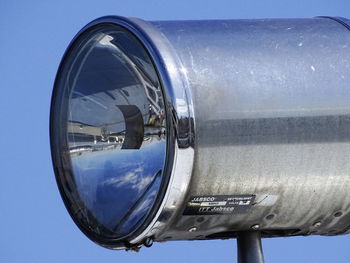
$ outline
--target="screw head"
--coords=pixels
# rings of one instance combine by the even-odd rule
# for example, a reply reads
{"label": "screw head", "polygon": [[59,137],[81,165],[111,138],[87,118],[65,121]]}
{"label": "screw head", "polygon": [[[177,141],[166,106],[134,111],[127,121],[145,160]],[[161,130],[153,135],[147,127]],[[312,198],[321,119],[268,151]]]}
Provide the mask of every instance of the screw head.
{"label": "screw head", "polygon": [[145,239],[144,242],[144,246],[149,247],[151,247],[153,244],[153,239],[150,237],[149,237]]}

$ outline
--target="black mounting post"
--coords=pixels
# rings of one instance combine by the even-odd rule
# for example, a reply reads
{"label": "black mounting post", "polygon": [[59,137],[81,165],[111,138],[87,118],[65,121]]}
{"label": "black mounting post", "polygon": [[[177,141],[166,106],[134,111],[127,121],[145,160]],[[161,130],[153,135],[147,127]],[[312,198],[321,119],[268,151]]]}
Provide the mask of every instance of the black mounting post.
{"label": "black mounting post", "polygon": [[260,232],[256,231],[248,231],[244,232],[239,232],[237,236],[237,241],[238,259],[238,263],[264,263],[263,250],[262,252],[261,237]]}

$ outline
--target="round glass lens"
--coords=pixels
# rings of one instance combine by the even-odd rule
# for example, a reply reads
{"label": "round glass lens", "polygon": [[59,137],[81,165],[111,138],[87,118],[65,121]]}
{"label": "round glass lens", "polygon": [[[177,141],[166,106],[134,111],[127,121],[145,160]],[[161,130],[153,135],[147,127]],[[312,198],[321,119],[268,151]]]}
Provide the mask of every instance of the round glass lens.
{"label": "round glass lens", "polygon": [[66,90],[68,100],[65,112],[66,126],[67,153],[71,172],[66,174],[64,193],[72,203],[73,216],[85,227],[96,234],[111,238],[119,238],[126,235],[142,224],[154,204],[161,184],[165,163],[167,143],[164,101],[158,77],[153,64],[146,50],[132,34],[120,26],[108,25],[98,26],[78,39],[63,64],[64,69],[60,89]]}

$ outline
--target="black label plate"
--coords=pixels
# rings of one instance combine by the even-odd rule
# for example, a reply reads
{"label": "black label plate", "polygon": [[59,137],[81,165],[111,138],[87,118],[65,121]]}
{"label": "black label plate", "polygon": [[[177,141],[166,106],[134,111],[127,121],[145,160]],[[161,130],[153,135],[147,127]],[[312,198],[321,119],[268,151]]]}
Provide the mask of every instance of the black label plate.
{"label": "black label plate", "polygon": [[255,199],[255,195],[207,195],[205,196],[191,196],[187,203],[186,207],[184,211],[183,215],[210,215],[227,214],[242,213],[246,213],[252,205]]}

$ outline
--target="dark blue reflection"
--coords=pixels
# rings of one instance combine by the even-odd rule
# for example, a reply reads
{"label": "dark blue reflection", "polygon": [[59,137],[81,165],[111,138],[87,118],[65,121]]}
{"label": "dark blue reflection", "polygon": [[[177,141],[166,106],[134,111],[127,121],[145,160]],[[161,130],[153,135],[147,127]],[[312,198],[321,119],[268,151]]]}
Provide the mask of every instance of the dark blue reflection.
{"label": "dark blue reflection", "polygon": [[80,51],[71,69],[72,75],[67,77],[72,88],[69,104],[67,128],[67,137],[76,191],[80,199],[76,201],[81,219],[89,230],[111,237],[120,237],[129,233],[141,224],[153,206],[160,188],[166,155],[166,124],[164,102],[156,72],[145,50],[130,34],[121,29],[116,30],[113,26],[113,30],[107,28],[96,32]]}
{"label": "dark blue reflection", "polygon": [[123,234],[143,217],[153,204],[154,199],[159,188],[165,153],[165,141],[159,141],[159,142],[145,146],[142,151],[138,150],[114,150],[108,151],[83,153],[82,155],[72,157],[72,163],[76,181],[77,189],[83,202],[90,211],[103,226],[113,231],[123,232]]}

